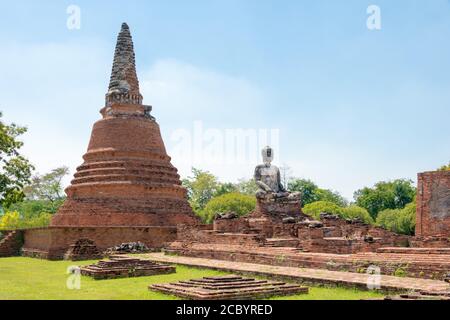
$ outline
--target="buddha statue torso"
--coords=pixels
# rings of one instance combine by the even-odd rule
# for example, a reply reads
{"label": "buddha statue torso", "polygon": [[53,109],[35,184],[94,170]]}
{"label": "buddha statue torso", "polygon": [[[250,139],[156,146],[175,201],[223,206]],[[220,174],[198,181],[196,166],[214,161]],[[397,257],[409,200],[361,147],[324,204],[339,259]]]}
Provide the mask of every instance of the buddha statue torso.
{"label": "buddha statue torso", "polygon": [[280,174],[280,170],[276,166],[271,164],[273,157],[273,149],[270,147],[265,147],[262,151],[262,155],[264,164],[258,165],[255,169],[254,178],[259,188],[256,194],[257,198],[261,199],[269,197],[272,198],[299,198],[299,193],[292,193],[288,192],[281,182]]}

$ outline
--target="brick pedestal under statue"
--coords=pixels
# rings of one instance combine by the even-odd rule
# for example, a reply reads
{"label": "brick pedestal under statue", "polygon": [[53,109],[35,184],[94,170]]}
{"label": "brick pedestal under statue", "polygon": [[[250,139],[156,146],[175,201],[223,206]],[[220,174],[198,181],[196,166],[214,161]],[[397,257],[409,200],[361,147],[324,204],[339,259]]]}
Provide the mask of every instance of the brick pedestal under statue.
{"label": "brick pedestal under statue", "polygon": [[139,82],[136,74],[134,49],[129,27],[123,23],[117,42],[109,89],[106,95],[105,105],[101,110],[102,119],[94,124],[87,153],[83,156],[84,162],[77,170],[70,186],[66,189],[67,199],[52,220],[50,228],[26,231],[24,254],[54,258],[60,257],[64,250],[80,237],[92,240],[101,250],[125,242],[140,241],[152,247],[161,247],[165,242],[176,239],[176,225],[197,225],[197,220],[186,198],[186,190],[182,187],[177,170],[171,163],[171,158],[167,155],[158,124],[150,113],[153,108],[142,104],[143,98],[139,90]]}

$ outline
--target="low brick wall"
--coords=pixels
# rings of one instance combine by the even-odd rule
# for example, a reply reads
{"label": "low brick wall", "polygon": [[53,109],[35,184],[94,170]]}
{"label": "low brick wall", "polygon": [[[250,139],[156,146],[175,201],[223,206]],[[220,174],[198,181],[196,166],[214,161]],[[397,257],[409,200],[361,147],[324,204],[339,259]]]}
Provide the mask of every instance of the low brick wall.
{"label": "low brick wall", "polygon": [[139,241],[146,244],[149,248],[161,248],[167,243],[176,240],[176,236],[177,232],[176,227],[48,227],[50,228],[29,229],[24,231],[24,236],[23,255],[54,260],[62,259],[69,246],[73,244],[80,239],[88,239],[92,240],[101,252],[108,248],[126,242],[135,242]]}

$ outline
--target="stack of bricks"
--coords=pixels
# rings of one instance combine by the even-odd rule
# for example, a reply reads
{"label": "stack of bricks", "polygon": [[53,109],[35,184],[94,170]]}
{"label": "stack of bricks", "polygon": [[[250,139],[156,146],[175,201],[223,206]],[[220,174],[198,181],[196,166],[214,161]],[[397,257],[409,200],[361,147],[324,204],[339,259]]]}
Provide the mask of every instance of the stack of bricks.
{"label": "stack of bricks", "polygon": [[93,240],[85,239],[80,239],[70,246],[64,257],[65,260],[78,261],[85,260],[98,259],[103,257],[103,256],[96,246]]}
{"label": "stack of bricks", "polygon": [[81,274],[91,277],[97,280],[131,277],[136,277],[156,275],[175,273],[175,267],[169,265],[156,263],[151,261],[135,258],[131,258],[124,256],[111,256],[110,260],[100,261],[96,264],[91,265],[80,268]]}
{"label": "stack of bricks", "polygon": [[0,241],[0,257],[7,257],[16,256],[20,255],[22,246],[23,246],[23,232],[19,230],[14,230],[16,231],[2,231],[3,234],[4,232],[4,236]]}
{"label": "stack of bricks", "polygon": [[182,298],[196,300],[238,300],[261,299],[276,296],[282,296],[300,294],[307,294],[309,289],[295,284],[289,284],[284,282],[263,280],[259,280],[233,275],[229,276],[207,277],[174,283],[164,284],[159,284],[151,285],[148,289],[168,294],[178,296]]}

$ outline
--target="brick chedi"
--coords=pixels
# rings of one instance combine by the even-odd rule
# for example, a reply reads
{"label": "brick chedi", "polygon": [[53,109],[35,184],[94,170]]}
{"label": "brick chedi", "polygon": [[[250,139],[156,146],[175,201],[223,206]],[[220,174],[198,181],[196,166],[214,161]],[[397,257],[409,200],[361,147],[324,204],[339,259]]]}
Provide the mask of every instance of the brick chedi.
{"label": "brick chedi", "polygon": [[101,109],[102,119],[95,123],[93,129],[87,153],[83,156],[84,162],[77,170],[70,186],[66,189],[67,199],[52,221],[52,226],[162,226],[182,224],[194,224],[196,220],[186,198],[186,190],[181,185],[180,178],[167,153],[162,139],[159,126],[154,117],[150,115],[151,107],[143,105],[135,65],[135,57],[132,39],[128,25],[124,23],[118,36],[109,88],[106,97],[105,107]]}

